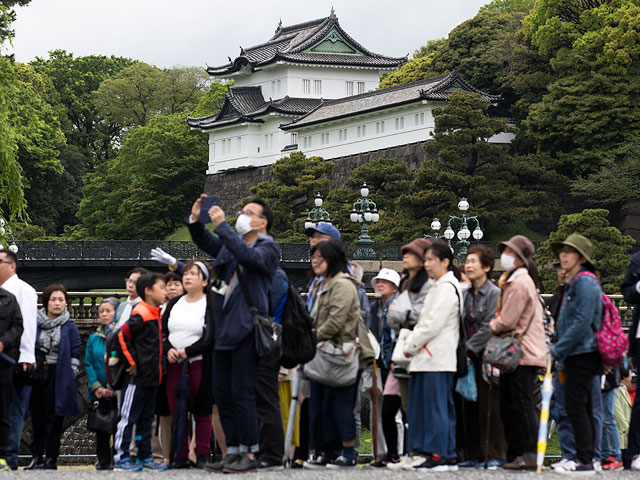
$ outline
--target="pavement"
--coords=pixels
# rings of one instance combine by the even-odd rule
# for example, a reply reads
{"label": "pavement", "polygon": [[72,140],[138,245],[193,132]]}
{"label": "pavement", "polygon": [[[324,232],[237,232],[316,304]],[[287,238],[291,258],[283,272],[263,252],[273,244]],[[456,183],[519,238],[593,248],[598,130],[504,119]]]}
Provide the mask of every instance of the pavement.
{"label": "pavement", "polygon": [[[20,471],[0,473],[0,480],[12,478],[43,480],[77,480],[92,479],[105,480],[110,479],[161,480],[165,477],[169,480],[183,479],[190,480],[213,478],[220,479],[233,477],[234,480],[383,480],[395,478],[405,480],[418,480],[432,478],[458,480],[534,480],[543,477],[549,479],[567,479],[566,475],[557,474],[549,470],[544,471],[540,477],[534,472],[507,472],[503,470],[487,471],[480,469],[461,469],[457,472],[444,472],[436,473],[405,471],[397,472],[386,469],[360,468],[337,470],[296,470],[272,471],[238,475],[213,474],[202,470],[170,470],[163,472],[144,471],[131,473],[125,472],[101,471],[97,472],[90,467],[60,467],[58,471],[43,470],[27,472]],[[638,480],[638,472],[625,471],[603,473],[589,477],[603,480],[607,479]]]}

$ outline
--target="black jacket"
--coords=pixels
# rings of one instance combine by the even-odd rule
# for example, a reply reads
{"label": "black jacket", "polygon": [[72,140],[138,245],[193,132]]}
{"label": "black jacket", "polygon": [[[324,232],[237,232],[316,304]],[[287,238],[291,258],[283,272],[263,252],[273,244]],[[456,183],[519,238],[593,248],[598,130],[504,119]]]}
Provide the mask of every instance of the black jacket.
{"label": "black jacket", "polygon": [[133,384],[144,387],[160,386],[164,375],[164,361],[162,341],[162,326],[158,308],[154,308],[142,300],[133,309],[130,319],[118,330],[118,340],[124,356],[130,365],[137,365],[137,375],[130,378]]}
{"label": "black jacket", "polygon": [[[23,332],[23,322],[20,309],[17,301],[14,295],[5,290],[0,287],[0,341],[3,345],[3,353],[17,361],[19,357],[19,352],[21,336]],[[0,359],[0,383],[6,384],[12,382],[12,367]]]}
{"label": "black jacket", "polygon": [[[193,414],[210,414],[213,403],[212,356],[214,341],[214,324],[211,313],[212,309],[208,303],[205,312],[205,323],[203,329],[203,333],[200,339],[185,349],[188,358],[194,357],[202,355],[203,361],[201,382],[193,404],[190,409]],[[176,303],[183,296],[179,296],[170,300],[165,309],[162,319],[163,345],[163,353],[165,357],[170,348],[174,348],[170,343],[168,339],[169,332],[168,327],[168,322],[171,311]],[[161,396],[167,392],[160,392]],[[209,298],[207,295],[207,303]]]}
{"label": "black jacket", "polygon": [[640,252],[636,252],[631,258],[630,264],[625,274],[621,287],[622,293],[626,302],[635,305],[633,316],[632,326],[629,330],[629,355],[634,357],[636,354],[636,337],[640,312],[640,294],[636,289],[637,282],[640,281]]}

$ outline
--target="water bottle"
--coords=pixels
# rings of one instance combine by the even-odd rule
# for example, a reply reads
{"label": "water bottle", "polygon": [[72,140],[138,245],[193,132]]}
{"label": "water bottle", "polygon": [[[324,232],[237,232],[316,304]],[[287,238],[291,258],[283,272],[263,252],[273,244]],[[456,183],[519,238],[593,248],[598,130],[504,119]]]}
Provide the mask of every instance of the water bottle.
{"label": "water bottle", "polygon": [[117,365],[118,364],[120,360],[118,356],[116,351],[112,351],[111,354],[110,358],[109,356],[109,361],[108,363],[109,367],[113,367]]}

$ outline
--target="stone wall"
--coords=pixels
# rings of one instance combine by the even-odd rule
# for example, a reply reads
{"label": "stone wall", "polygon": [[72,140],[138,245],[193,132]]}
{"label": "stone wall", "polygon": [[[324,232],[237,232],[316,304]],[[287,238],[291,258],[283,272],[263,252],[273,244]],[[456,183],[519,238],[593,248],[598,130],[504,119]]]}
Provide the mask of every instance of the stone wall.
{"label": "stone wall", "polygon": [[[270,180],[271,165],[261,167],[252,167],[227,171],[207,176],[204,189],[205,194],[219,196],[221,207],[227,212],[234,212],[242,199],[250,195],[249,188],[261,182]],[[407,163],[412,170],[416,170],[427,157],[422,147],[423,142],[414,143],[346,156],[327,160],[335,163],[335,167],[331,177],[333,188],[340,188],[344,185],[354,169],[372,160],[386,157],[387,158],[395,157]]]}

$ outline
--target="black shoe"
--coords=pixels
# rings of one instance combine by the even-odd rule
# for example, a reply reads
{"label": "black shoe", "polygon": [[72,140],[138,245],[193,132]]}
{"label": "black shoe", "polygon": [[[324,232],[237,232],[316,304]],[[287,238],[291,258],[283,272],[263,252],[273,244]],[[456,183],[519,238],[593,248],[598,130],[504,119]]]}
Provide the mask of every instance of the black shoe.
{"label": "black shoe", "polygon": [[305,469],[320,469],[325,468],[328,462],[325,456],[321,454],[316,455],[309,455],[309,459],[302,464]]}
{"label": "black shoe", "polygon": [[426,461],[419,465],[414,467],[414,470],[421,471],[444,472],[449,471],[448,461],[444,457],[440,457],[437,459],[432,456],[429,456]]}
{"label": "black shoe", "polygon": [[239,454],[235,461],[225,466],[223,470],[224,473],[237,473],[258,472],[258,464],[256,460],[251,458],[245,454]]}
{"label": "black shoe", "polygon": [[31,463],[23,468],[25,469],[23,470],[43,469],[44,467],[44,463],[42,455],[37,457],[33,457]]}
{"label": "black shoe", "polygon": [[300,469],[304,468],[304,461],[301,459],[295,459],[291,464],[290,468],[295,469]]}
{"label": "black shoe", "polygon": [[262,459],[258,461],[258,467],[259,469],[264,471],[277,470],[283,470],[284,468],[284,464],[280,461],[271,461],[264,459],[263,461]]}
{"label": "black shoe", "polygon": [[110,464],[97,464],[95,468],[96,468],[97,471],[100,471],[113,470],[113,466]]}
{"label": "black shoe", "polygon": [[236,461],[240,454],[228,454],[225,458],[216,462],[210,463],[206,463],[204,469],[211,472],[222,472],[227,465]]}
{"label": "black shoe", "polygon": [[356,467],[356,459],[350,459],[342,455],[341,455],[336,458],[328,463],[326,467],[329,469],[335,469],[351,467]]}
{"label": "black shoe", "polygon": [[43,468],[46,470],[57,470],[57,459],[55,458],[46,458],[44,462],[44,464]]}
{"label": "black shoe", "polygon": [[209,463],[210,459],[210,454],[197,454],[196,457],[196,462],[194,465],[192,461],[192,466],[199,469],[204,469],[206,464]]}
{"label": "black shoe", "polygon": [[192,464],[188,458],[181,458],[169,465],[170,470],[171,469],[187,469],[191,468]]}

